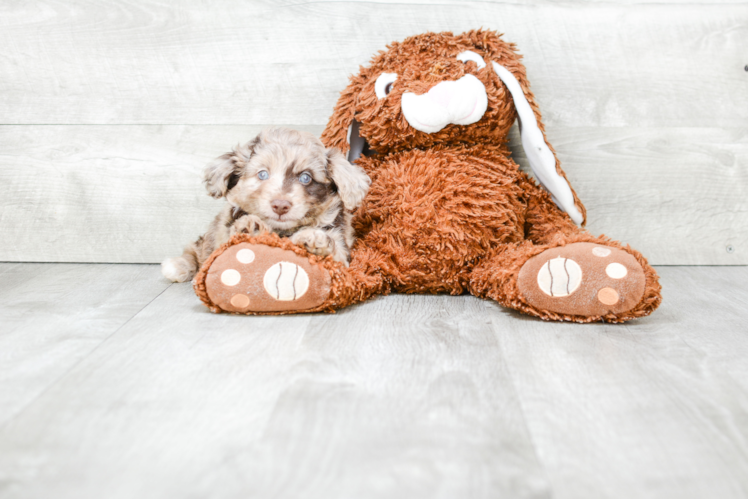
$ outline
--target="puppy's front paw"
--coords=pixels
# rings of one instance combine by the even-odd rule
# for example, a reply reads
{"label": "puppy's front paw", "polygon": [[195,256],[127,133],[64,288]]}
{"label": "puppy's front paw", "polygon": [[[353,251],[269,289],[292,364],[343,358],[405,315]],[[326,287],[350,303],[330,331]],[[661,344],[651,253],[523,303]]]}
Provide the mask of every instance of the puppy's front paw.
{"label": "puppy's front paw", "polygon": [[309,252],[319,256],[326,256],[332,254],[335,248],[335,243],[324,231],[316,229],[303,229],[292,235],[290,240],[295,244],[305,247]]}
{"label": "puppy's front paw", "polygon": [[236,220],[236,221],[232,226],[230,230],[230,236],[240,233],[248,234],[252,236],[255,236],[263,233],[270,232],[270,228],[260,219],[254,215],[245,215]]}
{"label": "puppy's front paw", "polygon": [[174,282],[185,282],[190,280],[194,275],[196,270],[192,264],[182,257],[168,259],[162,262],[161,267],[163,276]]}

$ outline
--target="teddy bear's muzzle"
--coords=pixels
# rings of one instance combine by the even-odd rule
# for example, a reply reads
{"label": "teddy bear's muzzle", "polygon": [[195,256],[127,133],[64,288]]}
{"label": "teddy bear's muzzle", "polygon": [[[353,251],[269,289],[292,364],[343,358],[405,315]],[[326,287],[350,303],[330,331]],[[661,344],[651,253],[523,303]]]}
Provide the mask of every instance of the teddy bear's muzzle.
{"label": "teddy bear's muzzle", "polygon": [[483,116],[487,108],[487,95],[484,84],[473,75],[468,74],[456,81],[444,81],[431,88],[427,93],[418,95],[409,91],[403,94],[401,104],[404,115],[410,126],[418,130],[429,134],[437,132],[449,124],[468,125],[479,121]]}

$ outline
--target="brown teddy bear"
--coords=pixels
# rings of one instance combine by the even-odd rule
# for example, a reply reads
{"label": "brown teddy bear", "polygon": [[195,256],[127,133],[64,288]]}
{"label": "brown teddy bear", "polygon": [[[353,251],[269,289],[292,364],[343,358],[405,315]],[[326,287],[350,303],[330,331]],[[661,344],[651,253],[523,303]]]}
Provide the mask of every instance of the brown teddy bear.
{"label": "brown teddy bear", "polygon": [[[322,137],[325,146],[338,148],[365,169],[373,183],[355,218],[356,240],[349,267],[314,255],[275,235],[237,235],[209,258],[193,282],[198,295],[211,310],[251,314],[333,311],[381,293],[467,293],[496,300],[499,304],[548,320],[621,322],[650,314],[662,302],[657,274],[639,252],[603,236],[594,236],[577,226],[584,224],[586,213],[546,139],[540,113],[515,47],[491,31],[479,30],[457,35],[448,32],[422,34],[388,46],[354,76],[341,95]],[[507,133],[518,118],[522,143],[539,186],[511,160]]]}

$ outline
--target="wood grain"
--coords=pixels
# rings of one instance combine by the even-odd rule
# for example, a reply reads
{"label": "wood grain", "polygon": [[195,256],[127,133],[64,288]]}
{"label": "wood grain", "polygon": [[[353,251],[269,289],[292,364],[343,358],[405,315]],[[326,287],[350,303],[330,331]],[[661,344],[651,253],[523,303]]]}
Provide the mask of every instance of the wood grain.
{"label": "wood grain", "polygon": [[[381,297],[334,314],[251,317],[210,314],[186,284],[168,285],[158,277],[158,266],[2,264],[0,318],[11,318],[12,331],[0,330],[1,352],[18,362],[0,364],[2,406],[17,409],[0,421],[0,496],[5,497],[450,497],[745,497],[748,493],[748,377],[745,370],[748,267],[659,267],[666,299],[654,315],[622,325],[545,323],[473,297],[397,295]],[[69,359],[43,354],[69,352]]]}
{"label": "wood grain", "polygon": [[197,300],[188,283],[170,287],[114,335],[0,431],[0,496],[37,496],[53,490],[57,496],[382,497],[548,496],[549,490],[527,434],[515,393],[502,363],[489,320],[482,319],[483,303],[471,297],[400,297],[374,301],[335,315],[251,317],[210,314]]}
{"label": "wood grain", "polygon": [[[748,277],[748,267],[733,267],[723,270],[708,266],[699,266],[687,269],[664,267],[659,269],[663,280],[668,285],[664,292],[677,294],[677,290],[692,290],[696,293],[675,295],[672,305],[659,317],[651,333],[657,335],[659,330],[667,330],[670,325],[679,325],[678,336],[701,357],[701,365],[705,373],[719,372],[726,380],[732,378],[727,384],[744,389],[748,388],[748,340],[746,333],[748,321],[748,288],[743,284]],[[734,424],[743,429],[748,429],[748,413],[736,419]],[[706,303],[710,313],[700,313]],[[748,447],[748,441],[742,440],[744,447]],[[729,345],[731,349],[725,349],[724,345]],[[715,318],[722,318],[716,324]]]}
{"label": "wood grain", "polygon": [[[181,248],[204,231],[222,204],[206,195],[201,180],[203,165],[235,144],[251,139],[262,127],[254,126],[0,126],[0,143],[7,145],[0,158],[0,233],[0,261],[156,262],[181,253]],[[589,230],[627,242],[643,252],[655,264],[748,264],[748,171],[748,140],[745,129],[673,128],[552,128],[547,131],[575,188],[589,210]],[[517,135],[513,133],[511,145],[520,164],[526,163]],[[297,127],[319,134],[322,126]]]}
{"label": "wood grain", "polygon": [[305,2],[239,1],[156,3],[148,0],[106,1],[35,0],[3,2],[0,6],[0,45],[5,48],[0,63],[0,114],[3,124],[325,124],[348,76],[388,43],[425,31],[464,31],[482,26],[502,32],[521,49],[547,125],[560,127],[599,126],[658,127],[742,127],[748,117],[748,80],[744,48],[748,43],[748,6],[743,2],[550,2],[404,2],[323,1]]}
{"label": "wood grain", "polygon": [[[484,316],[484,304],[472,297],[397,296],[379,299],[334,315],[314,315],[299,347],[308,362],[304,375],[280,398],[257,453],[247,453],[240,462],[245,470],[258,470],[259,493],[272,492],[273,496],[305,496],[368,497],[449,498],[472,497],[542,497],[550,494],[542,467],[535,455],[512,384],[499,353],[490,323]],[[278,447],[279,440],[290,440],[295,445]]]}
{"label": "wood grain", "polygon": [[19,413],[22,408],[39,397],[51,386],[170,285],[155,266],[131,265],[109,265],[91,266],[71,264],[0,264],[0,315],[2,325],[0,335],[0,426]]}
{"label": "wood grain", "polygon": [[744,368],[748,345],[745,329],[748,268],[658,268],[663,284],[664,305],[650,317],[621,326],[595,325],[589,328],[572,325],[521,321],[522,333],[506,334],[507,323],[518,321],[500,307],[487,308],[496,323],[502,353],[511,373],[533,440],[556,497],[744,497],[748,492],[748,383]]}

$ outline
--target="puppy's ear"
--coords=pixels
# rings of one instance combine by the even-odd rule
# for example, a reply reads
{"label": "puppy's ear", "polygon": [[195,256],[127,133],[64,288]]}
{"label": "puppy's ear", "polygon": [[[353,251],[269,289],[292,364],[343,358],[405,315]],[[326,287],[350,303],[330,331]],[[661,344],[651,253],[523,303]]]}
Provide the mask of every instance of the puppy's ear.
{"label": "puppy's ear", "polygon": [[204,176],[204,180],[208,193],[215,198],[220,198],[225,196],[238,182],[241,176],[243,168],[249,160],[254,151],[258,138],[256,138],[244,145],[238,145],[230,152],[224,154],[212,161],[205,167]]}
{"label": "puppy's ear", "polygon": [[368,191],[371,181],[369,177],[361,167],[350,163],[338,149],[334,148],[330,148],[326,150],[327,158],[327,169],[330,176],[338,188],[338,193],[346,209],[351,210],[355,210],[361,203]]}

